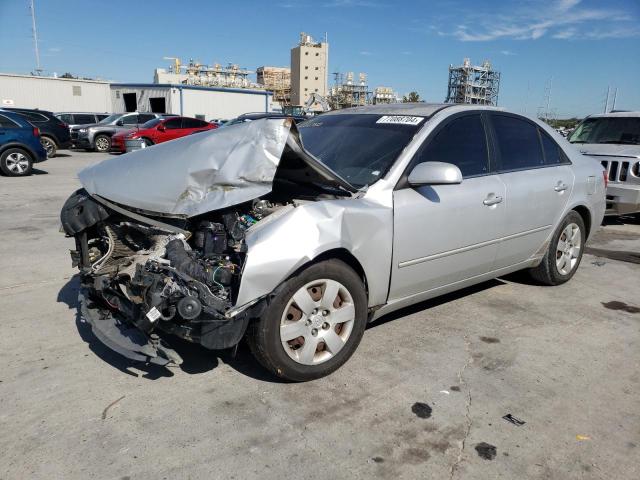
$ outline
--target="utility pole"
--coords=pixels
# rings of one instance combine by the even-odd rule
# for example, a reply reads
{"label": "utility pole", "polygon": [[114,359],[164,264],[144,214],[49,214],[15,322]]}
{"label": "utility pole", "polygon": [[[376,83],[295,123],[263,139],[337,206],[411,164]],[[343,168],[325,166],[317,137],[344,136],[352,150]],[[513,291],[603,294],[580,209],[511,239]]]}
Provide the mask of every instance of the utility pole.
{"label": "utility pole", "polygon": [[602,112],[606,114],[608,110],[609,100],[610,90],[610,86],[608,86],[606,96],[604,111],[605,112]]}
{"label": "utility pole", "polygon": [[612,111],[615,110],[617,95],[618,88],[616,87],[614,91],[613,99],[612,103],[612,107],[611,109]]}
{"label": "utility pole", "polygon": [[43,72],[40,64],[40,60],[38,40],[37,32],[35,15],[34,0],[30,0],[29,6],[32,19],[32,31],[36,61],[36,74],[39,75]]}

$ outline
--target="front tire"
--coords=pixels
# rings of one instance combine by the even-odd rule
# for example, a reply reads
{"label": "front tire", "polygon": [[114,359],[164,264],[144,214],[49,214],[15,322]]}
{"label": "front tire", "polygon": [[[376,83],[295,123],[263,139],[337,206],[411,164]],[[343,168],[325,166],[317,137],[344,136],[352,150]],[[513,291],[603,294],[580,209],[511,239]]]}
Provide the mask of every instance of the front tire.
{"label": "front tire", "polygon": [[4,175],[11,176],[29,176],[32,172],[32,168],[33,160],[31,156],[27,151],[17,148],[11,148],[4,151],[0,156],[0,170]]}
{"label": "front tire", "polygon": [[111,147],[111,138],[107,135],[97,135],[94,141],[95,151],[102,153],[106,153],[110,151]]}
{"label": "front tire", "polygon": [[263,366],[274,374],[287,380],[301,382],[316,379],[330,374],[344,364],[353,354],[361,340],[367,323],[367,298],[362,280],[354,270],[340,260],[334,259],[314,264],[290,278],[278,287],[268,303],[265,313],[249,327],[248,338],[252,353]]}
{"label": "front tire", "polygon": [[560,285],[570,280],[577,270],[582,258],[586,236],[586,232],[583,219],[576,211],[570,211],[560,224],[553,236],[548,249],[539,265],[530,270],[531,276],[540,283],[551,286]]}
{"label": "front tire", "polygon": [[41,136],[40,141],[47,154],[47,158],[52,158],[56,155],[57,151],[57,146],[55,142],[52,138],[45,136]]}

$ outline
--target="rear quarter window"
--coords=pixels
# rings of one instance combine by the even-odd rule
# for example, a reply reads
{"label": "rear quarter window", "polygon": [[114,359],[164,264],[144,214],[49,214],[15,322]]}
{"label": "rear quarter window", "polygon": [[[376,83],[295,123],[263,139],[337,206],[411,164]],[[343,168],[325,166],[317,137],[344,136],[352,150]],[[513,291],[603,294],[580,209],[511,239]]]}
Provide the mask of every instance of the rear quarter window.
{"label": "rear quarter window", "polygon": [[544,156],[544,161],[545,165],[555,165],[567,163],[571,163],[570,162],[560,147],[547,133],[540,129],[539,128],[539,133],[542,144]]}
{"label": "rear quarter window", "polygon": [[0,129],[19,128],[20,128],[20,125],[19,125],[12,120],[7,117],[3,115],[0,115]]}

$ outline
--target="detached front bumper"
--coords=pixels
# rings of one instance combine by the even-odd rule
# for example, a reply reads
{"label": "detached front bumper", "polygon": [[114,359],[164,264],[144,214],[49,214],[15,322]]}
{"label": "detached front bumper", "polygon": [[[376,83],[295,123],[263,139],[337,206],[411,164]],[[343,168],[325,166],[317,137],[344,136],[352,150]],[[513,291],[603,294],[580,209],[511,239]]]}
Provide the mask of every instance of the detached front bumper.
{"label": "detached front bumper", "polygon": [[137,328],[131,325],[114,312],[101,308],[90,299],[90,290],[83,286],[80,290],[78,299],[83,320],[90,325],[93,333],[103,344],[112,350],[129,359],[140,362],[164,366],[170,363],[181,364],[182,360],[179,354],[172,349],[156,334],[147,335]]}

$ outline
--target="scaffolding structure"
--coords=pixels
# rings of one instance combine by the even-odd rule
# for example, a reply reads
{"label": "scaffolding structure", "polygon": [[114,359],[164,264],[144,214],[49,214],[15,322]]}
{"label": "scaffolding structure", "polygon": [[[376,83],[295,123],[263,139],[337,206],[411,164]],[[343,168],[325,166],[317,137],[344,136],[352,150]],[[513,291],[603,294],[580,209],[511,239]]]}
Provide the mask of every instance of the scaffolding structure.
{"label": "scaffolding structure", "polygon": [[239,88],[260,88],[259,84],[251,83],[248,77],[255,72],[240,67],[239,65],[230,63],[226,66],[217,63],[211,66],[199,63],[190,58],[189,64],[183,64],[179,58],[175,57],[165,57],[165,59],[174,61],[168,71],[161,69],[156,70],[157,83],[181,83],[187,85],[214,87]]}
{"label": "scaffolding structure", "polygon": [[374,104],[386,104],[399,103],[399,100],[398,96],[391,87],[380,86],[375,88],[373,93],[372,102]]}
{"label": "scaffolding structure", "polygon": [[449,66],[449,76],[447,96],[445,102],[450,103],[489,105],[497,106],[500,78],[500,73],[492,69],[490,61],[484,61],[482,65],[478,66],[472,66],[469,58],[465,58],[462,66],[455,67],[452,65]]}
{"label": "scaffolding structure", "polygon": [[328,100],[332,109],[340,109],[366,105],[371,103],[371,92],[368,87],[366,74],[360,73],[358,79],[358,83],[354,82],[354,76],[353,72],[349,72],[345,75],[339,72],[334,72],[334,84],[331,88],[328,96]]}
{"label": "scaffolding structure", "polygon": [[274,67],[265,66],[257,68],[256,72],[258,85],[273,93],[273,101],[280,103],[282,108],[291,107],[291,69],[284,67]]}

